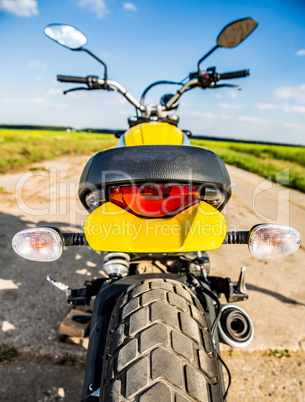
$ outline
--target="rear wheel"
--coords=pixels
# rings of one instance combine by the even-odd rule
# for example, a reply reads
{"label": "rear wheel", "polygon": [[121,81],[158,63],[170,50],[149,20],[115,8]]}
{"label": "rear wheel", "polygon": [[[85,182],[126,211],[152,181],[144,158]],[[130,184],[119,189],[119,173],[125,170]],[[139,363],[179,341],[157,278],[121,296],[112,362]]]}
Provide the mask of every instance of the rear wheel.
{"label": "rear wheel", "polygon": [[157,278],[145,280],[128,288],[118,301],[114,309],[110,323],[108,332],[101,385],[101,401],[127,401],[154,402],[219,401],[223,400],[217,361],[208,323],[201,304],[196,296],[183,284],[177,281]]}

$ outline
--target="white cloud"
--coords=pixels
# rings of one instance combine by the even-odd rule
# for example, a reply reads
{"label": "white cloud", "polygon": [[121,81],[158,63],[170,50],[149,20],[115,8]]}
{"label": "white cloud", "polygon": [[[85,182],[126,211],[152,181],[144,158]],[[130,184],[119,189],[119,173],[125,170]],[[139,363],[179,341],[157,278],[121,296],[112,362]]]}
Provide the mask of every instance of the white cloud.
{"label": "white cloud", "polygon": [[299,105],[295,105],[283,104],[281,107],[285,113],[298,113],[305,114],[305,106]]}
{"label": "white cloud", "polygon": [[0,103],[9,104],[30,104],[38,106],[40,106],[53,108],[66,109],[70,107],[66,104],[64,104],[49,102],[49,101],[45,99],[40,97],[29,99],[31,98],[4,98],[0,99]]}
{"label": "white cloud", "polygon": [[260,110],[266,110],[264,111],[274,110],[281,110],[285,113],[298,113],[305,114],[305,106],[301,105],[280,104],[276,105],[277,104],[266,103],[259,103],[255,105],[255,109],[256,108]]}
{"label": "white cloud", "polygon": [[0,98],[0,102],[6,104],[18,104],[25,103],[25,100],[20,98],[10,99],[12,98],[2,98],[1,100]]}
{"label": "white cloud", "polygon": [[220,117],[221,119],[226,120],[234,120],[233,116],[224,114],[223,113]]}
{"label": "white cloud", "polygon": [[83,9],[87,9],[91,12],[95,13],[96,14],[98,18],[102,18],[106,15],[110,13],[110,12],[104,0],[79,0],[77,4]]}
{"label": "white cloud", "polygon": [[278,105],[273,104],[269,103],[259,103],[255,105],[255,109],[256,108],[260,110],[273,110],[278,108]]}
{"label": "white cloud", "polygon": [[279,99],[294,99],[299,101],[303,103],[305,103],[305,84],[300,84],[302,85],[296,86],[278,88],[275,92],[275,96]]}
{"label": "white cloud", "polygon": [[27,97],[32,98],[41,96],[40,95],[40,91],[36,90],[24,90],[20,91],[17,91],[16,90],[15,95],[17,95],[21,97]]}
{"label": "white cloud", "polygon": [[119,115],[126,116],[130,114],[128,111],[124,110],[120,110],[118,113]]}
{"label": "white cloud", "polygon": [[180,104],[180,108],[182,109],[186,108],[190,108],[191,106],[191,104],[187,102],[183,101],[181,101]]}
{"label": "white cloud", "polygon": [[187,116],[196,117],[201,117],[210,119],[214,119],[216,116],[216,115],[210,112],[206,112],[197,110],[193,110],[189,111],[185,111],[184,110],[183,115]]}
{"label": "white cloud", "polygon": [[222,94],[211,91],[210,96],[212,96],[216,98],[217,99],[222,99],[229,98],[233,99],[237,97],[238,95],[238,90],[231,90],[233,91],[228,91],[222,92]]}
{"label": "white cloud", "polygon": [[37,97],[29,100],[29,103],[40,106],[56,108],[65,109],[69,108],[70,107],[66,104],[62,104],[50,102],[47,100],[46,99]]}
{"label": "white cloud", "polygon": [[123,105],[128,103],[128,102],[125,98],[120,95],[112,99],[106,99],[104,102],[104,104],[110,105],[117,106]]}
{"label": "white cloud", "polygon": [[238,94],[237,91],[231,91],[226,95],[231,98],[236,98]]}
{"label": "white cloud", "polygon": [[305,49],[301,49],[296,52],[296,56],[305,56]]}
{"label": "white cloud", "polygon": [[236,121],[240,121],[242,122],[258,124],[268,126],[266,125],[270,125],[270,121],[269,120],[256,117],[252,116],[234,116],[227,114],[222,114],[219,116],[215,115],[214,113],[197,110],[193,110],[191,111],[185,111],[182,115],[193,117],[201,117],[207,119],[216,119]]}
{"label": "white cloud", "polygon": [[220,102],[219,105],[219,107],[227,109],[240,109],[244,107],[243,105],[238,104],[234,104],[222,102]]}
{"label": "white cloud", "polygon": [[287,122],[283,124],[284,127],[289,128],[300,130],[304,130],[305,128],[305,126],[303,125],[298,124],[293,122]]}
{"label": "white cloud", "polygon": [[34,98],[30,100],[29,101],[29,102],[37,105],[45,105],[46,103],[45,99],[37,97],[38,98]]}
{"label": "white cloud", "polygon": [[268,126],[266,125],[270,125],[270,121],[265,119],[260,118],[251,116],[239,116],[237,117],[229,115],[223,114],[219,117],[223,120],[241,121],[242,122],[258,124]]}
{"label": "white cloud", "polygon": [[35,60],[31,60],[28,62],[28,66],[33,69],[46,69],[47,65],[46,63],[41,61]]}
{"label": "white cloud", "polygon": [[21,17],[29,17],[33,15],[38,15],[38,11],[37,2],[36,0],[0,0],[0,11],[8,12],[9,13],[14,14]]}
{"label": "white cloud", "polygon": [[138,7],[137,7],[132,3],[130,2],[127,2],[123,3],[123,5],[124,9],[130,11],[134,11],[134,12],[138,11]]}
{"label": "white cloud", "polygon": [[255,117],[247,116],[239,116],[237,119],[237,120],[249,123],[257,123],[265,125],[269,125],[269,121],[267,120]]}
{"label": "white cloud", "polygon": [[48,91],[47,95],[45,96],[49,96],[61,94],[63,93],[63,89],[55,88],[50,88]]}

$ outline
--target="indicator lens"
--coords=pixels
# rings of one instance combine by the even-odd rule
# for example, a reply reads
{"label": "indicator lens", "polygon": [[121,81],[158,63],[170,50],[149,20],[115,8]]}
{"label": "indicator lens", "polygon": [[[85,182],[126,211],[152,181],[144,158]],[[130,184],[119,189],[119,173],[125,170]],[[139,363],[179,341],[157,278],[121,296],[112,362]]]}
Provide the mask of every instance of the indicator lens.
{"label": "indicator lens", "polygon": [[254,257],[260,258],[271,259],[280,258],[291,254],[298,250],[301,242],[301,237],[298,231],[288,226],[284,226],[272,224],[263,224],[255,227],[251,230],[248,242],[250,252]]}
{"label": "indicator lens", "polygon": [[63,243],[61,235],[54,229],[50,228],[30,228],[17,233],[12,240],[12,246],[15,252],[20,256],[26,259],[34,261],[47,262],[57,260],[61,256],[63,248]]}

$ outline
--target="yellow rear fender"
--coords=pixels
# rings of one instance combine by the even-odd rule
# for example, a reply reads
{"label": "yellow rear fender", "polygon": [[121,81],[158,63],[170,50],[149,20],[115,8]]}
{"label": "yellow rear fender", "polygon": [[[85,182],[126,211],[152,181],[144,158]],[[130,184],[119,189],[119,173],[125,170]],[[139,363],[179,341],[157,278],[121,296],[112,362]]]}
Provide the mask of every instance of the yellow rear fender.
{"label": "yellow rear fender", "polygon": [[224,216],[213,207],[206,203],[201,201],[176,215],[165,219],[148,219],[140,218],[112,203],[106,202],[90,214],[87,219],[84,228],[85,235],[90,246],[95,250],[106,251],[129,252],[146,253],[153,252],[157,253],[164,252],[185,252],[217,249],[221,246],[226,236],[227,228],[226,222]]}

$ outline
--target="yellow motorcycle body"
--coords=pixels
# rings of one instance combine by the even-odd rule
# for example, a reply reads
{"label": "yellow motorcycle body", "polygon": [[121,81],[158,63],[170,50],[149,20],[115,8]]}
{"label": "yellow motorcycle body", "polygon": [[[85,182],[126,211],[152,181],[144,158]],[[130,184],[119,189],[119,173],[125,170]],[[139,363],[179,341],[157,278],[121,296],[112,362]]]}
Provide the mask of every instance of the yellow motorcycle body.
{"label": "yellow motorcycle body", "polygon": [[[96,250],[145,253],[161,253],[186,252],[218,249],[226,237],[227,227],[225,219],[218,209],[204,201],[200,201],[175,215],[161,218],[140,217],[125,209],[110,202],[106,197],[100,206],[91,212],[86,221],[84,228],[85,235],[90,247]],[[141,155],[141,150],[151,150],[151,154],[161,149],[169,149],[160,146],[174,146],[173,150],[180,146],[191,148],[186,134],[173,125],[166,123],[149,123],[139,124],[129,129],[120,137],[118,148],[102,152],[101,154],[112,151],[112,155],[116,155],[121,148],[136,147],[137,154]],[[90,160],[84,174],[87,178],[92,167]],[[123,158],[120,168],[124,171],[124,160]],[[86,183],[86,189],[91,189]]]}

